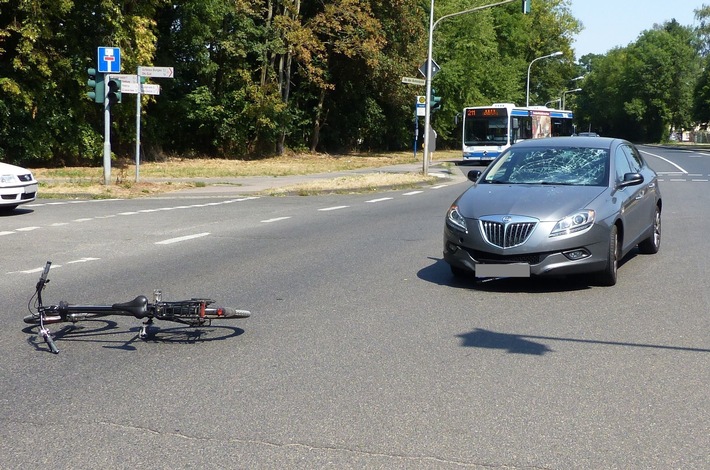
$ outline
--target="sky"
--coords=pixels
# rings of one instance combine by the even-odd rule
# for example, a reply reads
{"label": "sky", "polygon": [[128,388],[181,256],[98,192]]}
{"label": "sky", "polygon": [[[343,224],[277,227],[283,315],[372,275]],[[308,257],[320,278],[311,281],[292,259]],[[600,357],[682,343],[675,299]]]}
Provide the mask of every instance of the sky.
{"label": "sky", "polygon": [[636,41],[641,32],[652,29],[654,24],[662,24],[667,21],[674,19],[683,26],[697,26],[694,15],[694,10],[700,8],[704,3],[710,6],[710,0],[571,0],[570,10],[573,16],[583,24],[584,28],[576,37],[576,41],[572,45],[575,50],[577,59],[587,54],[604,54],[613,48],[619,46],[624,47]]}

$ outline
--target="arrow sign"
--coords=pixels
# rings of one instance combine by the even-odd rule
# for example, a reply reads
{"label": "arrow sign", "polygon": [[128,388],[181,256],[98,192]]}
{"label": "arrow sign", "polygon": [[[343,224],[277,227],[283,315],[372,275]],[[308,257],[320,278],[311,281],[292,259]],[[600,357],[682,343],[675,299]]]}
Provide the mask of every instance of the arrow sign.
{"label": "arrow sign", "polygon": [[138,75],[147,77],[166,78],[173,78],[173,74],[174,72],[173,67],[138,67]]}
{"label": "arrow sign", "polygon": [[138,94],[138,93],[150,95],[160,95],[160,86],[156,84],[144,84],[140,85],[137,83],[126,82],[122,82],[121,89],[121,93],[132,94]]}

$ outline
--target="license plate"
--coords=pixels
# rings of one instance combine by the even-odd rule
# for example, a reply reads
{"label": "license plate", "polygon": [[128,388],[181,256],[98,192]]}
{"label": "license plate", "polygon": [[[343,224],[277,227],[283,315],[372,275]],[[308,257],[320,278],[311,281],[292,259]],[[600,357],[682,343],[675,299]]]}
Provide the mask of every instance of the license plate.
{"label": "license plate", "polygon": [[476,277],[530,277],[530,265],[526,263],[512,263],[508,264],[477,264],[475,268],[475,273]]}

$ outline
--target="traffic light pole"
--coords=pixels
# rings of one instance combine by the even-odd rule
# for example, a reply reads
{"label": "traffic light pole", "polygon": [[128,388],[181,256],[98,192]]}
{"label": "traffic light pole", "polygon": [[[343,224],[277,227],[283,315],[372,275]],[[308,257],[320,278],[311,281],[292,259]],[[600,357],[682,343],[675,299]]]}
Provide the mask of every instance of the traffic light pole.
{"label": "traffic light pole", "polygon": [[422,171],[425,176],[428,175],[428,169],[430,157],[430,150],[431,146],[430,137],[431,105],[432,93],[431,95],[432,83],[432,66],[433,32],[435,27],[444,19],[480,10],[511,3],[515,1],[521,1],[523,13],[529,13],[529,0],[506,0],[496,3],[477,7],[454,13],[442,16],[434,23],[434,0],[431,0],[429,29],[428,46],[426,69],[426,94],[425,117],[424,144],[423,167]]}
{"label": "traffic light pole", "polygon": [[[109,186],[111,177],[111,154],[110,131],[110,101],[108,97],[109,87],[105,85],[104,90],[104,134],[103,165],[104,184]],[[108,84],[111,75],[107,74],[105,76],[105,83]]]}

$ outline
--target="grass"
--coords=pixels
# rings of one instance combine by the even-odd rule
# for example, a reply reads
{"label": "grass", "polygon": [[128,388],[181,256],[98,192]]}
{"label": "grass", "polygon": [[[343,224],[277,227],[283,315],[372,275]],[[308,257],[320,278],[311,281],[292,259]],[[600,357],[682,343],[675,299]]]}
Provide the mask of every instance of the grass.
{"label": "grass", "polygon": [[[404,188],[433,182],[437,179],[420,173],[398,174],[380,172],[376,169],[386,166],[421,162],[421,152],[416,160],[412,152],[397,152],[399,153],[334,155],[318,154],[296,154],[257,160],[199,159],[172,158],[161,162],[142,162],[139,167],[140,177],[137,183],[135,165],[131,163],[114,163],[111,172],[111,184],[103,185],[103,167],[32,168],[34,175],[40,183],[39,193],[42,198],[124,198],[148,196],[187,188],[204,187],[213,184],[223,184],[226,178],[262,176],[275,177],[324,173],[373,168],[371,173],[320,180],[316,182],[271,190],[265,193],[274,195],[293,194],[311,195],[326,192],[341,192],[370,191],[381,188]],[[460,159],[460,152],[436,152],[435,161]]]}

